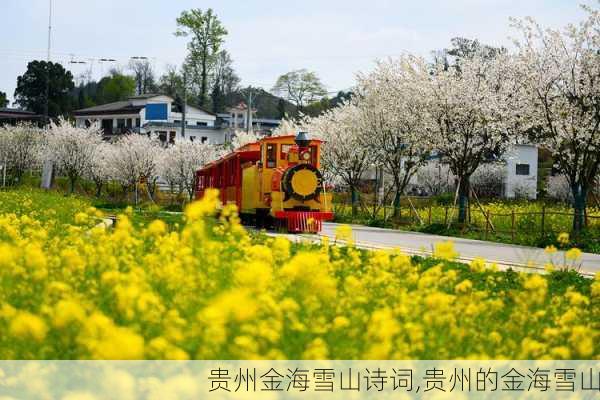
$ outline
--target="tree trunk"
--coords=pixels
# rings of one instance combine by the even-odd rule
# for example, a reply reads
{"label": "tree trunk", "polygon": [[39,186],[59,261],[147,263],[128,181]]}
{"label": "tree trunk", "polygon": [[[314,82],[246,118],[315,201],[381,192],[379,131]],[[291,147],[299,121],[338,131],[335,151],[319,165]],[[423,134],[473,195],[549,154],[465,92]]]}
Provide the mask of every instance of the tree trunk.
{"label": "tree trunk", "polygon": [[101,181],[95,183],[96,189],[96,198],[100,198],[101,194],[101,192],[103,184]]}
{"label": "tree trunk", "polygon": [[69,194],[73,194],[75,190],[75,186],[77,178],[75,177],[70,177],[69,179],[70,185]]}
{"label": "tree trunk", "polygon": [[401,214],[400,215],[401,207],[401,193],[398,189],[395,193],[393,205],[394,205],[393,217],[394,219],[398,219]]}
{"label": "tree trunk", "polygon": [[463,225],[467,220],[467,212],[469,204],[470,192],[470,176],[463,176],[459,182],[459,195],[458,204],[459,208],[458,217],[458,222]]}
{"label": "tree trunk", "polygon": [[202,57],[202,61],[201,84],[200,102],[199,106],[201,107],[205,106],[206,99],[207,85],[207,67],[208,49],[205,49],[205,51]]}
{"label": "tree trunk", "polygon": [[352,186],[351,189],[351,196],[352,214],[353,219],[357,216],[358,212],[358,192],[356,188],[357,187]]}
{"label": "tree trunk", "polygon": [[572,185],[572,190],[574,201],[573,233],[577,234],[581,232],[585,227],[585,215],[587,195],[587,188],[586,188],[579,184],[574,184],[576,185]]}

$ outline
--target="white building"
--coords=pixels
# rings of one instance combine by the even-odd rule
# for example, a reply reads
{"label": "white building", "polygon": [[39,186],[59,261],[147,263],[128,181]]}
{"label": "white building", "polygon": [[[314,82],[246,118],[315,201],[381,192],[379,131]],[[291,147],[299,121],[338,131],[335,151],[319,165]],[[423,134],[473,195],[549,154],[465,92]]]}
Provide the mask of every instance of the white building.
{"label": "white building", "polygon": [[111,139],[127,133],[140,133],[161,140],[166,146],[176,140],[200,141],[204,143],[217,144],[225,143],[227,133],[215,124],[217,118],[215,114],[187,105],[186,110],[186,117],[185,136],[182,132],[182,115],[174,103],[174,99],[166,95],[152,94],[147,94],[132,97],[127,100],[115,102],[74,111],[77,126],[88,126],[95,121],[100,123],[106,138]]}
{"label": "white building", "polygon": [[[519,144],[510,147],[507,151],[501,158],[503,162],[504,172],[502,193],[505,198],[523,198],[536,199],[537,195],[538,169],[538,149],[535,145],[523,144]],[[413,190],[417,193],[421,193],[424,185],[419,182],[418,174],[412,175],[407,192]],[[377,177],[376,173],[377,169],[373,166],[363,174],[363,179],[369,181],[375,181]],[[439,161],[438,157],[434,156],[427,162],[437,165]],[[451,174],[444,179],[451,181],[455,179]],[[392,182],[391,177],[384,177],[385,182]],[[451,187],[454,183],[446,182]]]}
{"label": "white building", "polygon": [[234,133],[237,130],[246,130],[252,126],[251,130],[260,135],[270,135],[272,131],[280,125],[281,121],[280,119],[259,118],[256,116],[257,110],[253,109],[250,113],[248,107],[244,102],[240,102],[237,106],[228,109],[226,113],[221,113],[217,115],[223,127],[228,129],[230,133]]}
{"label": "white building", "polygon": [[538,165],[538,148],[534,145],[520,144],[511,147],[503,157],[506,165],[505,188],[504,194],[506,198],[525,197],[531,199],[536,199],[537,195]]}

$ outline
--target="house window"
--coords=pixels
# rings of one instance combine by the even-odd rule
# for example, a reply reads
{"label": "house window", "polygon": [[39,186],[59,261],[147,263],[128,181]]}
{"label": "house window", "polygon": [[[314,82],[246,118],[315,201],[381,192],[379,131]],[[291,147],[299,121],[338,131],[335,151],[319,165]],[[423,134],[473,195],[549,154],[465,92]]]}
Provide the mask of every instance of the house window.
{"label": "house window", "polygon": [[170,144],[174,144],[175,143],[176,133],[175,131],[170,131],[169,136],[169,142]]}
{"label": "house window", "polygon": [[130,118],[128,119],[127,120],[127,128],[131,129],[133,124],[133,120]]}
{"label": "house window", "polygon": [[102,122],[102,128],[104,132],[105,135],[109,135],[112,134],[113,130],[113,120],[111,119],[103,119]]}
{"label": "house window", "polygon": [[140,118],[136,118],[135,126],[138,128],[139,128],[141,124],[141,120]]}
{"label": "house window", "polygon": [[530,173],[530,165],[528,164],[516,164],[516,175],[521,175],[528,176]]}
{"label": "house window", "polygon": [[118,130],[122,131],[121,130],[125,127],[125,119],[117,119],[117,126]]}
{"label": "house window", "polygon": [[266,153],[266,167],[269,168],[276,168],[276,164],[277,144],[267,144]]}
{"label": "house window", "polygon": [[174,120],[174,124],[181,124],[181,120]]}
{"label": "house window", "polygon": [[206,143],[208,139],[206,136],[202,136],[201,139],[201,143]]}
{"label": "house window", "polygon": [[200,121],[196,122],[196,125],[199,126],[208,126],[208,123],[207,122],[203,122]]}

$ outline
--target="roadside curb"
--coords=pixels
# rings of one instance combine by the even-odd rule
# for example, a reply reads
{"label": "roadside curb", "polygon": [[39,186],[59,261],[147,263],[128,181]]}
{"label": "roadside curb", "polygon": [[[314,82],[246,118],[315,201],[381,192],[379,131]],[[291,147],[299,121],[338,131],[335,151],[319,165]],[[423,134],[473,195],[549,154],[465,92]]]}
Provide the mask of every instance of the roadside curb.
{"label": "roadside curb", "polygon": [[[432,250],[421,249],[417,249],[399,246],[389,246],[371,243],[367,242],[353,241],[353,245],[358,248],[366,250],[399,250],[404,253],[411,256],[433,257]],[[512,269],[519,272],[523,272],[544,274],[547,273],[544,265],[531,263],[527,264],[495,260],[484,259],[487,266],[496,265],[499,270],[505,270]],[[300,244],[303,240],[313,243],[322,243],[323,238],[328,238],[330,244],[341,246],[347,246],[348,242],[344,240],[335,240],[326,235],[320,234],[310,236],[301,234],[299,235],[282,235],[292,241]],[[481,257],[458,256],[454,261],[468,264]],[[584,271],[576,271],[583,276],[592,279],[595,277],[595,273]],[[279,234],[266,232],[270,236],[283,236]]]}

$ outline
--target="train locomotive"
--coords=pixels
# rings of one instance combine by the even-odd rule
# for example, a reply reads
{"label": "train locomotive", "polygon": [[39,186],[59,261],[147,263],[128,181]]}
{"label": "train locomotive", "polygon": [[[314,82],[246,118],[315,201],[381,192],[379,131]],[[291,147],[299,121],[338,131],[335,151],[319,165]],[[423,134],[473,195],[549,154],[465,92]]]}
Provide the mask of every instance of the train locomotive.
{"label": "train locomotive", "polygon": [[273,226],[295,233],[308,232],[313,233],[321,231],[322,222],[333,219],[331,194],[327,192],[320,169],[320,154],[322,141],[310,138],[306,132],[301,132],[296,135],[265,137],[256,142],[248,144],[207,165],[196,172],[195,198],[200,199],[208,188],[219,189],[222,204],[236,204],[243,223],[250,223],[262,228]]}

